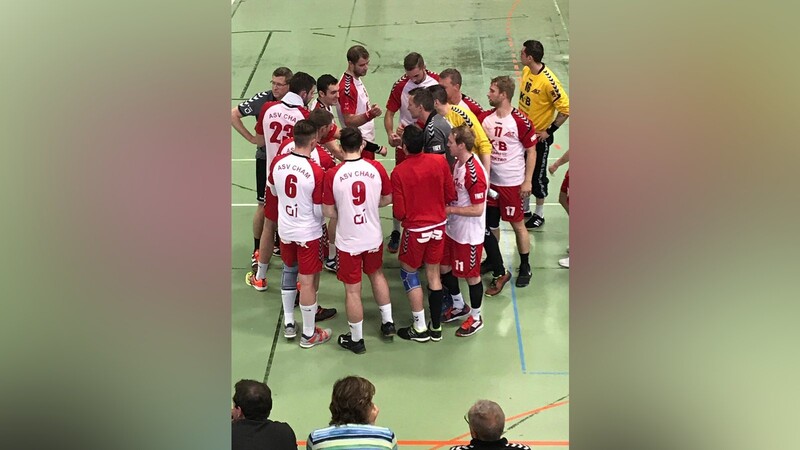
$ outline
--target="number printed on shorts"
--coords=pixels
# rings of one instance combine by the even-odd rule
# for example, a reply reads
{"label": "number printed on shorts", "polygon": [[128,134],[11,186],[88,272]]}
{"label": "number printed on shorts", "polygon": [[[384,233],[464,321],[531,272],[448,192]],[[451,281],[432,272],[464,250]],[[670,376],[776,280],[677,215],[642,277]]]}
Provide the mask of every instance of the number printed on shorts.
{"label": "number printed on shorts", "polygon": [[459,260],[455,260],[455,269],[459,272],[464,272],[464,262]]}
{"label": "number printed on shorts", "polygon": [[515,213],[516,207],[512,206],[506,206],[506,212],[507,216],[513,216]]}
{"label": "number printed on shorts", "polygon": [[366,187],[364,181],[356,181],[352,184],[351,189],[353,197],[353,205],[360,205],[364,203],[366,199]]}
{"label": "number printed on shorts", "polygon": [[285,191],[286,195],[290,198],[295,198],[297,193],[297,187],[296,185],[298,180],[297,176],[293,174],[289,174],[286,178],[285,185]]}
{"label": "number printed on shorts", "polygon": [[[291,136],[293,131],[293,125],[289,124],[284,125],[279,122],[274,121],[269,124],[269,128],[273,130],[273,135],[269,138],[271,143],[279,144],[285,139]],[[283,136],[281,137],[282,132],[283,132]]]}

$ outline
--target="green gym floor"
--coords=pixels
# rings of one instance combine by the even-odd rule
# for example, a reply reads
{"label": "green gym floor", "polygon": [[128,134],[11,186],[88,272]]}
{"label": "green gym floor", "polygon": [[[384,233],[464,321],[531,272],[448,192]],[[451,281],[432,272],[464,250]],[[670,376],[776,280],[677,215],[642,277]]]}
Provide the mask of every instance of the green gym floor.
{"label": "green gym floor", "polygon": [[[384,342],[379,336],[380,317],[365,276],[363,295],[367,352],[357,356],[334,343],[336,335],[347,332],[343,286],[331,272],[322,272],[319,303],[339,310],[338,316],[322,324],[333,329],[334,339],[329,343],[307,350],[283,338],[280,293],[280,260],[274,257],[268,273],[269,290],[259,293],[244,283],[252,250],[252,217],[256,206],[254,148],[232,129],[232,384],[242,378],[265,380],[272,390],[274,403],[271,418],[291,424],[301,446],[311,430],[325,426],[330,418],[328,407],[333,381],[351,373],[371,379],[377,389],[375,400],[381,411],[376,424],[392,428],[402,448],[443,448],[469,441],[469,432],[463,416],[474,401],[484,398],[498,402],[506,413],[508,440],[544,447],[569,446],[569,271],[558,266],[568,247],[568,217],[557,201],[565,167],[552,176],[545,208],[546,225],[531,233],[533,278],[530,286],[518,290],[511,281],[498,297],[484,297],[483,314],[485,327],[469,338],[455,338],[456,323],[445,325],[444,339],[439,343]],[[518,53],[525,39],[539,39],[545,46],[545,63],[554,70],[569,93],[569,0],[438,1],[320,0],[273,2],[265,0],[237,0],[231,5],[232,51],[231,107],[269,86],[271,72],[279,65],[318,76],[327,72],[339,78],[346,68],[345,53],[350,46],[362,43],[371,53],[369,73],[363,78],[372,102],[384,108],[391,86],[403,74],[402,59],[414,50],[423,55],[428,68],[437,72],[453,66],[464,76],[462,90],[488,108],[486,93],[493,76],[519,74]],[[406,326],[412,317],[400,279],[396,255],[385,253],[385,270],[391,290],[395,325]],[[501,224],[501,246],[507,266],[515,274],[518,260],[513,233],[507,224]],[[569,122],[559,130],[549,156],[551,163],[568,148]],[[391,229],[391,211],[389,206],[381,211],[386,236]],[[378,158],[390,173],[395,164],[392,148],[388,156]],[[387,144],[381,118],[376,120],[377,141]],[[252,129],[254,118],[244,118],[245,124]]]}

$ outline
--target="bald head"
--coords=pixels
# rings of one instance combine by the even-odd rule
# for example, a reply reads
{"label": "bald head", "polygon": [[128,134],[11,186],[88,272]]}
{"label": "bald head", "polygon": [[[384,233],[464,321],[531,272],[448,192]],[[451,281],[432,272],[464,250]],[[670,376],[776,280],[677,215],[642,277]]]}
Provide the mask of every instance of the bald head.
{"label": "bald head", "polygon": [[504,428],[505,420],[504,412],[498,404],[489,400],[478,400],[470,409],[468,413],[468,417],[470,428],[476,438],[483,441],[495,441],[501,439]]}

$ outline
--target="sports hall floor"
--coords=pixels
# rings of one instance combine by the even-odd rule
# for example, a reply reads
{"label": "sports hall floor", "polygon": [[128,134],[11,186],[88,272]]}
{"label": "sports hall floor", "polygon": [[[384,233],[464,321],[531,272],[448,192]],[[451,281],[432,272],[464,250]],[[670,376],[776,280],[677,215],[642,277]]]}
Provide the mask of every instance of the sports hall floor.
{"label": "sports hall floor", "polygon": [[[348,331],[344,307],[344,288],[331,272],[322,272],[319,300],[322,305],[339,309],[337,317],[322,324],[333,329],[333,341],[306,351],[281,336],[280,261],[275,257],[268,273],[269,291],[259,293],[244,283],[252,248],[251,222],[255,205],[254,147],[232,130],[232,384],[243,377],[267,381],[273,392],[273,419],[289,422],[302,446],[310,430],[327,425],[331,387],[335,380],[350,373],[366,377],[377,386],[375,402],[381,409],[377,424],[392,428],[402,448],[443,448],[470,440],[463,416],[471,404],[480,397],[497,401],[506,412],[508,440],[546,447],[569,446],[569,271],[557,266],[568,245],[568,217],[558,203],[558,193],[565,167],[552,178],[545,210],[546,224],[539,230],[531,231],[533,278],[529,287],[517,290],[511,281],[499,296],[483,299],[484,329],[469,338],[455,338],[456,324],[445,324],[444,339],[439,343],[383,342],[378,334],[379,316],[366,279],[364,289],[366,354],[354,355],[334,343],[336,335]],[[403,74],[402,59],[410,51],[422,53],[429,69],[437,72],[455,66],[463,75],[462,90],[488,108],[486,95],[491,77],[519,74],[518,55],[523,41],[534,37],[545,45],[545,63],[552,67],[569,93],[569,0],[437,1],[321,0],[274,2],[263,0],[236,0],[231,4],[232,58],[231,106],[268,87],[272,70],[282,65],[317,76],[329,72],[338,78],[346,68],[345,51],[354,44],[364,44],[371,53],[369,73],[363,78],[372,102],[384,107],[392,84]],[[405,326],[410,320],[410,309],[400,282],[397,256],[386,253],[385,267],[390,286],[396,326]],[[501,244],[507,264],[515,275],[518,261],[512,230],[503,223]],[[550,156],[552,162],[569,147],[569,122],[558,131]],[[386,236],[391,228],[390,207],[381,210]],[[375,120],[379,143],[387,143],[381,118]],[[395,162],[392,151],[380,160],[390,172]],[[245,124],[252,128],[255,120],[246,117]]]}

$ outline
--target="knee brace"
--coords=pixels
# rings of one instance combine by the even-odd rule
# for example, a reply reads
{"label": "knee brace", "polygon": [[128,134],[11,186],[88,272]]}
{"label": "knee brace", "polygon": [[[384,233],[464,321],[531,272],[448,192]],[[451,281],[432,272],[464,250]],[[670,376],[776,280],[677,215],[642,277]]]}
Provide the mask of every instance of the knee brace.
{"label": "knee brace", "polygon": [[401,268],[400,270],[401,278],[406,294],[414,289],[422,287],[421,286],[418,276],[418,271],[408,272]]}
{"label": "knee brace", "polygon": [[291,291],[297,289],[298,267],[297,265],[293,266],[288,266],[284,265],[282,272],[281,288],[282,290]]}

